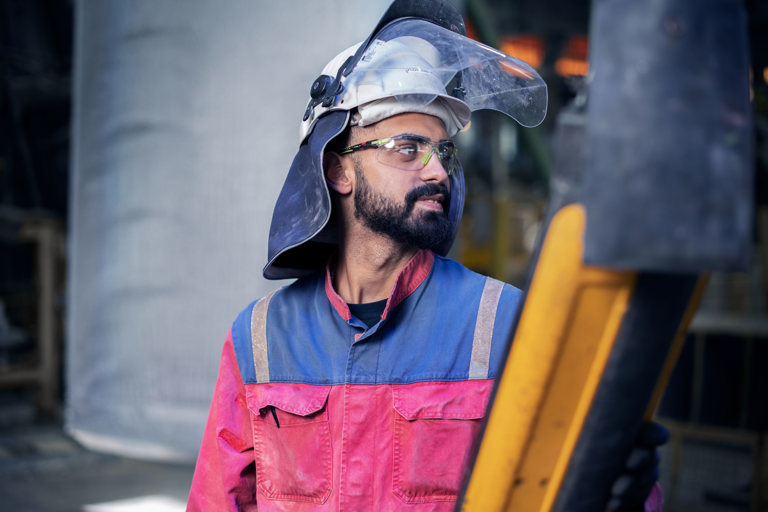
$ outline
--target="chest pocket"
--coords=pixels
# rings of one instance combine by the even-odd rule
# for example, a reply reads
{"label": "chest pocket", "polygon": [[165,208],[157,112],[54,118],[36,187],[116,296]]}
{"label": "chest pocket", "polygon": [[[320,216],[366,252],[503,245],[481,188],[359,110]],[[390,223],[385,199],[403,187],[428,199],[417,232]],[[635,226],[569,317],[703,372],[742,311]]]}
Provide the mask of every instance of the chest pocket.
{"label": "chest pocket", "polygon": [[420,503],[450,501],[456,500],[473,445],[480,433],[481,425],[493,384],[490,379],[458,382],[426,383],[393,386],[394,428],[394,462],[393,491],[404,503]]}
{"label": "chest pocket", "polygon": [[274,383],[249,386],[246,390],[247,405],[251,413],[258,491],[269,499],[322,503],[330,496],[332,485],[332,463],[331,438],[328,420],[327,403],[330,387],[299,384]]}

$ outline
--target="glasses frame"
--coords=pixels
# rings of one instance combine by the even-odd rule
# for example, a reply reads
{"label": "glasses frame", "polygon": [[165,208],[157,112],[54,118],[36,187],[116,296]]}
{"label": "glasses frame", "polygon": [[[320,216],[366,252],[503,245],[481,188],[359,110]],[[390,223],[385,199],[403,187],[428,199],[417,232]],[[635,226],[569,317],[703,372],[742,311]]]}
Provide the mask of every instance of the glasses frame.
{"label": "glasses frame", "polygon": [[[407,140],[430,146],[430,150],[421,158],[421,166],[417,169],[409,169],[387,162],[378,161],[386,165],[407,171],[418,171],[424,168],[429,162],[433,154],[437,154],[440,164],[450,177],[456,170],[458,166],[458,150],[452,140],[444,140],[435,142],[425,137],[408,133],[372,140],[349,146],[339,151],[339,155],[344,155],[365,149],[371,148],[382,149],[396,149],[393,147],[387,147],[388,144],[393,143],[399,140]],[[447,145],[451,146],[448,151],[442,150]]]}

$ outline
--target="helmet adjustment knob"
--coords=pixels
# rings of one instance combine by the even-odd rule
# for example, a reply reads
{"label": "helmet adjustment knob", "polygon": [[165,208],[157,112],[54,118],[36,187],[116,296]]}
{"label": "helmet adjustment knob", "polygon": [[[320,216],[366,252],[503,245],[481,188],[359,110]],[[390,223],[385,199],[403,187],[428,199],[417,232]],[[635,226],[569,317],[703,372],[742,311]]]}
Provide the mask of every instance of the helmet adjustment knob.
{"label": "helmet adjustment knob", "polygon": [[330,85],[334,81],[333,77],[326,75],[320,75],[313,83],[311,87],[310,94],[311,98],[318,100],[322,99],[325,95]]}

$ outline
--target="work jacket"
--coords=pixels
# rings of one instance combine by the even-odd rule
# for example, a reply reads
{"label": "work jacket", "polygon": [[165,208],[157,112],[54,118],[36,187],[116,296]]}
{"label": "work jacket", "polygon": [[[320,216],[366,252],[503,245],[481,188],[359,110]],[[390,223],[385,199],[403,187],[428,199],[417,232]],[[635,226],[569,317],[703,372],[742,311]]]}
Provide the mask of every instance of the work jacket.
{"label": "work jacket", "polygon": [[421,250],[399,274],[379,322],[369,328],[351,314],[347,305],[333,289],[329,269],[286,286],[248,306],[235,320],[225,343],[211,409],[198,458],[188,504],[188,511],[220,512],[225,511],[453,511],[473,443],[477,439],[494,381],[500,371],[522,293],[516,288],[470,271],[452,260]]}
{"label": "work jacket", "polygon": [[333,289],[328,270],[301,279],[248,306],[235,321],[224,346],[218,379],[191,489],[188,511],[258,510],[263,511],[370,511],[379,510],[448,511],[453,509],[471,447],[477,437],[521,295],[516,288],[473,272],[453,261],[421,250],[400,273],[379,322],[369,328],[351,314],[347,305]]}

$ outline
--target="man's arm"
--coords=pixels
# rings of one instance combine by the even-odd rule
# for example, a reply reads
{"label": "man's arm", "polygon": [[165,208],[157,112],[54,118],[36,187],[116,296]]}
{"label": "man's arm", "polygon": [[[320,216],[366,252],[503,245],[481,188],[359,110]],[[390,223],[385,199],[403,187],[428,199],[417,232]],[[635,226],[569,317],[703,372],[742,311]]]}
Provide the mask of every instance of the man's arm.
{"label": "man's arm", "polygon": [[256,481],[250,413],[246,405],[245,391],[236,359],[230,331],[224,346],[217,382],[207,423],[199,452],[187,506],[187,512],[210,511],[256,511]]}

